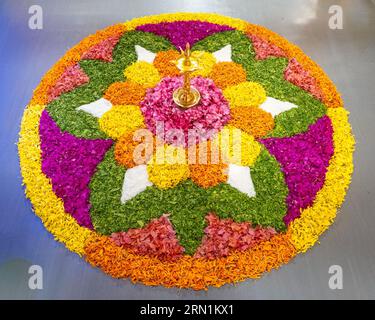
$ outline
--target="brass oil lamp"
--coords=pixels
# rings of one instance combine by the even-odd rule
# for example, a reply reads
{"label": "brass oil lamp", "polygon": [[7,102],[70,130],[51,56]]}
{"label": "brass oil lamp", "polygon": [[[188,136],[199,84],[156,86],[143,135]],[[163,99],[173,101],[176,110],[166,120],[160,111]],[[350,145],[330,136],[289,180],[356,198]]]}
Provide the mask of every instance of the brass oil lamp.
{"label": "brass oil lamp", "polygon": [[185,51],[180,48],[181,53],[181,57],[174,62],[182,75],[184,76],[183,82],[183,86],[176,89],[173,93],[173,99],[175,103],[183,109],[187,109],[197,105],[200,100],[200,93],[196,88],[192,87],[190,83],[191,73],[199,69],[198,61],[191,56],[190,44],[187,42]]}

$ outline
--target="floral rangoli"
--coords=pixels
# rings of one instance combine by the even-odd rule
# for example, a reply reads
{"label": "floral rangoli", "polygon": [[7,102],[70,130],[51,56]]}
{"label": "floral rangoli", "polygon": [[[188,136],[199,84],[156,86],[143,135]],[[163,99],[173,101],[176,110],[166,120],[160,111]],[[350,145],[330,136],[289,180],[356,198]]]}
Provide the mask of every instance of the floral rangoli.
{"label": "floral rangoli", "polygon": [[[31,201],[35,212],[50,232],[69,249],[115,278],[126,278],[148,285],[200,289],[256,278],[286,263],[315,244],[321,235],[332,223],[349,185],[353,168],[352,158],[354,143],[347,112],[333,83],[319,67],[297,47],[278,35],[262,27],[240,20],[213,14],[176,13],[144,17],[106,28],[86,38],[66,53],[42,79],[24,113],[18,146],[26,195]],[[200,101],[193,107],[183,110],[173,100],[173,92],[183,85],[184,80],[177,66],[178,59],[188,43],[191,47],[191,55],[199,66],[191,75],[191,84],[200,94]]]}

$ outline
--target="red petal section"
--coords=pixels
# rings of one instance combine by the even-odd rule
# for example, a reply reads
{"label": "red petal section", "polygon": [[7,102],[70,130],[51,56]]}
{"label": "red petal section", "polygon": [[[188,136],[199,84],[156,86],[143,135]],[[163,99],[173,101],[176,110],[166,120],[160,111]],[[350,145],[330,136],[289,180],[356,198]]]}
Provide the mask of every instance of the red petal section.
{"label": "red petal section", "polygon": [[86,83],[89,81],[89,78],[80,67],[77,63],[75,65],[67,67],[60,77],[55,85],[49,90],[48,95],[48,103],[50,102],[62,94],[70,91],[77,87]]}
{"label": "red petal section", "polygon": [[250,222],[235,223],[232,219],[220,219],[214,214],[210,213],[206,217],[208,224],[205,230],[205,235],[202,242],[195,255],[196,258],[205,258],[212,259],[220,257],[228,256],[232,251],[237,250],[242,251],[250,248],[262,241],[267,241],[277,232],[271,227],[265,227],[267,228],[257,227],[253,228]]}
{"label": "red petal section", "polygon": [[147,255],[159,258],[161,260],[175,260],[182,256],[184,249],[179,243],[172,225],[167,215],[164,215],[157,219],[153,219],[146,227],[139,229],[130,229],[126,232],[113,233],[111,236],[112,240],[119,246],[126,248],[139,255]]}
{"label": "red petal section", "polygon": [[114,35],[116,36],[112,36],[93,46],[85,53],[83,54],[82,59],[99,60],[103,60],[108,62],[112,62],[112,56],[113,50],[115,46],[118,42],[121,36],[122,35]]}
{"label": "red petal section", "polygon": [[285,57],[286,55],[282,49],[271,43],[255,35],[249,34],[248,33],[248,37],[252,40],[252,43],[256,53],[256,59],[260,60],[268,58],[269,56],[280,57]]}
{"label": "red petal section", "polygon": [[292,58],[284,72],[284,78],[288,81],[297,86],[311,93],[316,99],[322,100],[323,96],[322,92],[317,83],[316,79],[310,75],[309,71],[304,70],[302,66],[298,62],[295,58]]}

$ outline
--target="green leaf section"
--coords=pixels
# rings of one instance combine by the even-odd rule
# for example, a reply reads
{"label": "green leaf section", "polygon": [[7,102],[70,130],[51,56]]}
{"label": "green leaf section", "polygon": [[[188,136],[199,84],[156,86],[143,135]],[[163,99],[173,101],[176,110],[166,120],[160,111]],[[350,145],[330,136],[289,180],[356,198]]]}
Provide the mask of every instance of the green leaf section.
{"label": "green leaf section", "polygon": [[97,118],[83,111],[78,111],[75,109],[84,104],[88,104],[101,98],[109,85],[115,82],[126,80],[123,73],[125,68],[137,60],[137,56],[135,50],[135,45],[140,45],[153,52],[163,51],[173,48],[171,44],[167,39],[148,33],[137,31],[131,31],[124,34],[114,49],[112,62],[105,62],[98,60],[80,60],[80,66],[91,79],[88,83],[62,95],[48,105],[47,110],[62,131],[66,131],[78,137],[91,139],[106,138],[106,134],[100,131]]}
{"label": "green leaf section", "polygon": [[90,185],[91,193],[91,217],[96,231],[103,234],[110,234],[114,232],[126,231],[130,228],[140,228],[146,225],[151,219],[160,217],[163,213],[169,213],[171,221],[176,231],[178,239],[188,254],[193,254],[201,242],[206,224],[205,219],[206,213],[215,212],[222,218],[231,218],[238,222],[249,221],[256,225],[271,226],[280,231],[286,230],[282,219],[286,212],[285,199],[288,193],[279,164],[264,148],[254,166],[251,170],[251,174],[257,194],[255,198],[250,198],[227,184],[221,184],[215,187],[207,189],[200,188],[190,180],[181,183],[173,189],[161,190],[154,186],[148,188],[124,204],[120,203],[123,181],[126,169],[117,165],[111,148],[107,153],[103,162],[99,165]]}
{"label": "green leaf section", "polygon": [[280,231],[284,231],[286,227],[282,219],[287,210],[285,201],[288,191],[279,163],[276,160],[269,152],[263,149],[258,157],[257,161],[251,169],[251,175],[256,193],[256,197],[250,198],[245,194],[238,191],[228,184],[221,184],[215,187],[210,190],[210,196],[208,199],[208,207],[222,218],[232,218],[238,222],[250,221],[254,225],[271,226]]}
{"label": "green leaf section", "polygon": [[232,48],[232,60],[242,65],[247,73],[247,80],[257,82],[263,85],[266,90],[268,96],[284,101],[287,101],[295,104],[299,107],[282,113],[275,117],[275,129],[269,133],[267,137],[281,137],[292,136],[298,133],[305,132],[309,126],[326,113],[326,107],[309,93],[285,80],[283,74],[288,62],[287,58],[279,58],[273,57],[263,60],[256,60],[254,49],[250,40],[243,32],[237,31],[227,31],[212,35],[202,40],[194,45],[193,50],[202,50],[212,52],[219,50],[226,45],[231,44]]}

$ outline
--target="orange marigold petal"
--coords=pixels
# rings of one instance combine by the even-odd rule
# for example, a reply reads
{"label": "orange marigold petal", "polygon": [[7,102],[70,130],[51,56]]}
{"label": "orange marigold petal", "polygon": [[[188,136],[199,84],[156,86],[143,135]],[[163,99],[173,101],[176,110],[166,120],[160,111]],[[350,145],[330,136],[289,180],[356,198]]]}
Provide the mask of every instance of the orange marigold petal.
{"label": "orange marigold petal", "polygon": [[[123,166],[127,168],[131,168],[137,165],[145,164],[151,159],[152,155],[155,150],[155,138],[150,139],[146,140],[146,136],[142,136],[141,141],[134,141],[134,131],[123,134],[116,143],[114,151],[115,158],[118,163]],[[150,132],[150,137],[152,137],[151,134]]]}
{"label": "orange marigold petal", "polygon": [[246,81],[246,73],[241,65],[233,62],[219,62],[214,65],[212,70],[210,76],[218,87],[225,89],[226,87],[235,85]]}
{"label": "orange marigold petal", "polygon": [[254,136],[255,138],[259,138],[263,136],[267,133],[274,128],[274,120],[271,114],[257,107],[238,107],[231,110],[231,119],[229,124],[238,128],[249,134]]}
{"label": "orange marigold petal", "polygon": [[104,98],[110,101],[114,105],[138,105],[143,99],[146,94],[146,90],[143,86],[136,83],[128,82],[116,82],[111,84],[104,94]]}
{"label": "orange marigold petal", "polygon": [[220,183],[226,182],[228,178],[227,173],[227,169],[228,165],[223,163],[219,164],[198,164],[189,166],[190,172],[190,177],[192,181],[201,187],[206,188],[215,186]]}
{"label": "orange marigold petal", "polygon": [[117,246],[109,237],[94,235],[85,244],[85,259],[92,265],[100,268],[105,272],[116,278],[126,278],[131,277],[132,282],[141,282],[147,285],[161,285],[168,287],[191,288],[197,290],[205,289],[209,286],[219,287],[227,283],[242,281],[248,278],[259,278],[262,274],[290,261],[297,253],[291,241],[289,234],[279,234],[274,236],[268,241],[264,241],[250,249],[242,252],[237,252],[223,258],[214,260],[198,259],[185,255],[176,261],[166,263],[154,257],[140,256],[132,253],[128,250]]}
{"label": "orange marigold petal", "polygon": [[196,145],[190,146],[188,150],[189,167],[190,173],[190,179],[198,185],[204,188],[212,187],[220,183],[227,181],[227,172],[228,164],[221,162],[221,156],[219,148],[208,140],[209,141],[202,142]]}
{"label": "orange marigold petal", "polygon": [[153,63],[159,72],[161,76],[161,77],[172,76],[176,76],[180,74],[180,71],[172,61],[178,59],[180,55],[177,51],[173,50],[167,50],[169,51],[164,51],[158,52],[155,58]]}

